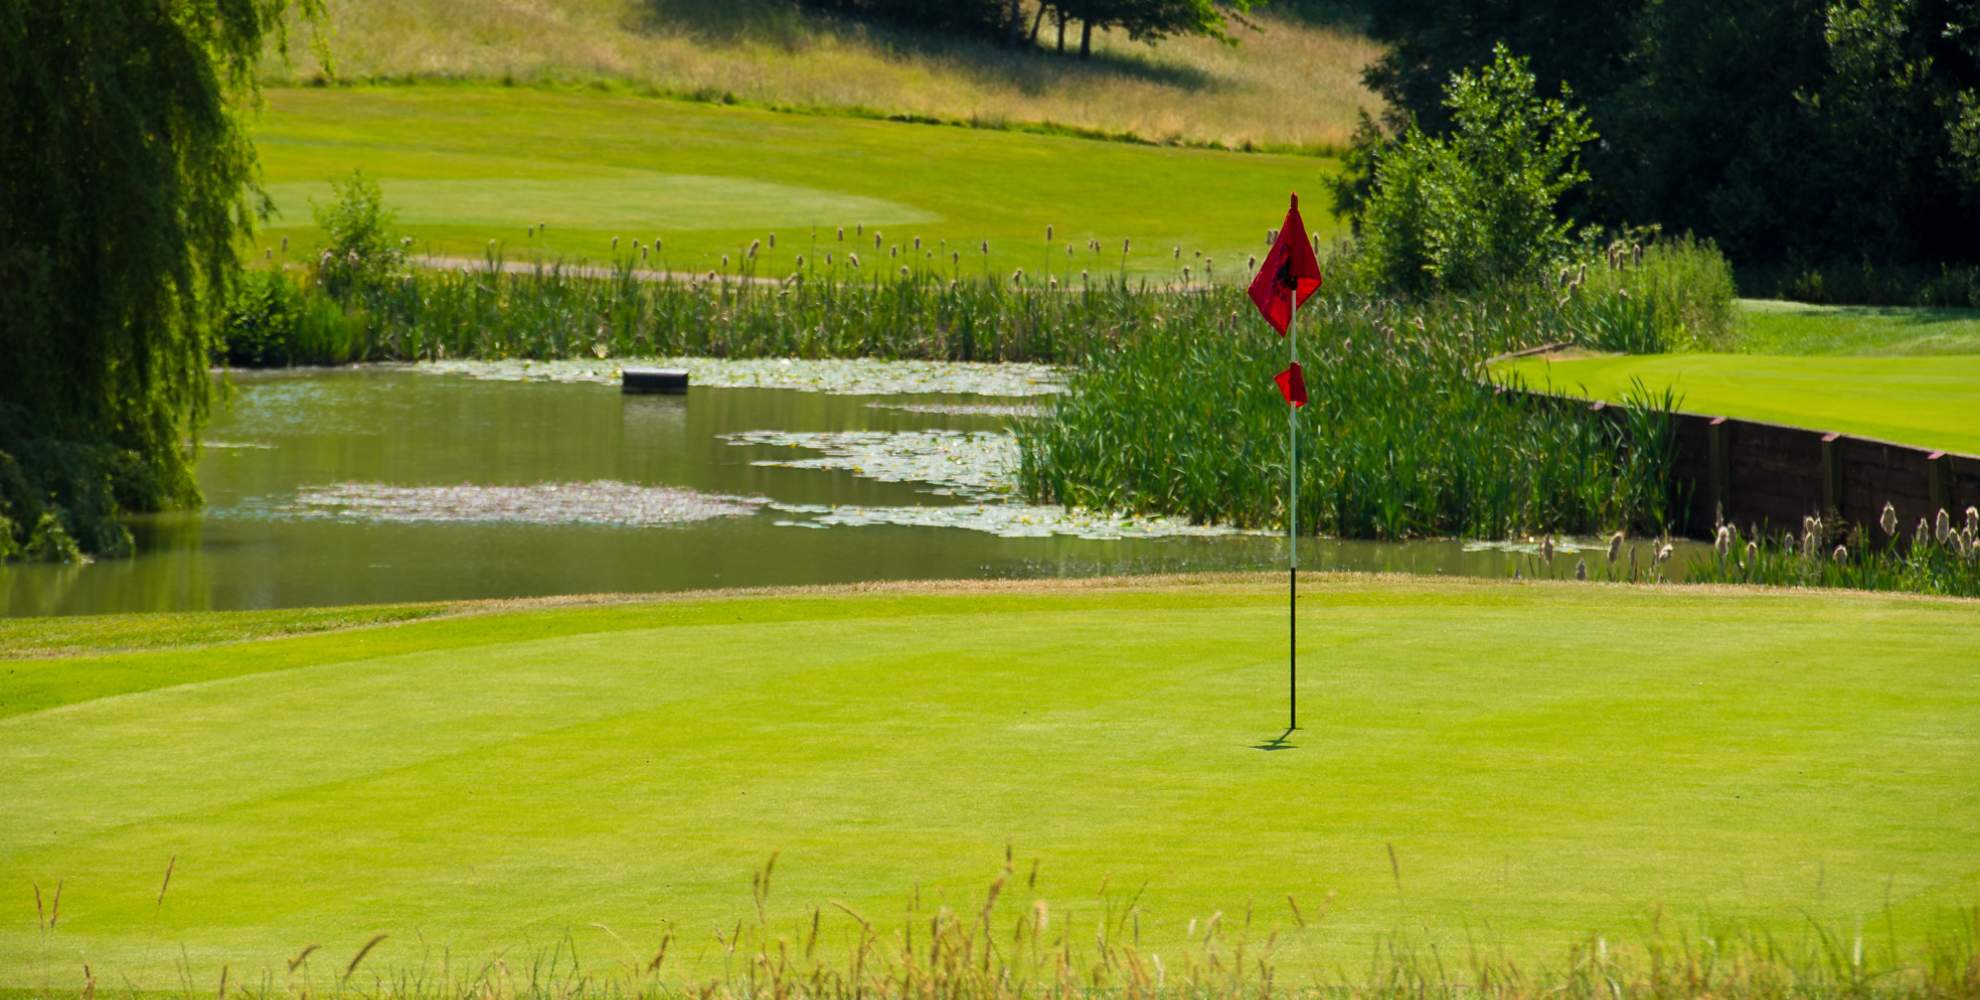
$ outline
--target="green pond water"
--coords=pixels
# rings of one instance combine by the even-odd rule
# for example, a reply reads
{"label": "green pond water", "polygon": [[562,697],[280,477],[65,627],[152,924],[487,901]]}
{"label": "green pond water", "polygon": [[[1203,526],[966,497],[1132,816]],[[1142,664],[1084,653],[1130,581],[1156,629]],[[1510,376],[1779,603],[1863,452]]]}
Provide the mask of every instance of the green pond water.
{"label": "green pond water", "polygon": [[[1026,506],[1011,492],[1017,453],[1007,431],[1014,416],[1050,403],[1048,380],[930,374],[926,367],[828,368],[741,366],[695,370],[696,387],[687,396],[624,396],[612,384],[609,364],[589,367],[454,366],[440,371],[381,368],[235,374],[231,402],[210,427],[197,468],[206,508],[136,520],[137,556],[76,566],[15,565],[0,569],[0,613],[16,615],[250,608],[910,579],[1000,578],[1274,568],[1285,565],[1284,538],[1172,522],[1090,515]],[[1302,568],[1500,576],[1535,573],[1539,561],[1521,547],[1438,542],[1394,544],[1313,540],[1302,544]],[[1569,575],[1577,555],[1556,556],[1551,575]]]}

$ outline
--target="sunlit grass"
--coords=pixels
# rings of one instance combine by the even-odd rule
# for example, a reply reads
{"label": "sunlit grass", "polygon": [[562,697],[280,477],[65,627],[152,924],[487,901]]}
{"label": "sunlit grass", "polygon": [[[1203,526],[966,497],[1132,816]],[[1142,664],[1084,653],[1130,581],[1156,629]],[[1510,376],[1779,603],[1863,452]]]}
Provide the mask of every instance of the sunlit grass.
{"label": "sunlit grass", "polygon": [[[993,44],[928,38],[744,0],[722,4],[676,0],[534,0],[497,4],[444,0],[330,0],[326,39],[333,66],[346,79],[511,80],[528,84],[582,84],[775,106],[926,116],[991,125],[1045,123],[1160,140],[1340,149],[1346,143],[1359,110],[1380,105],[1361,83],[1360,72],[1380,51],[1374,43],[1349,31],[1267,16],[1235,29],[1236,49],[1208,39],[1177,39],[1153,49],[1109,32],[1097,38],[1098,57],[1089,63],[1045,52],[1017,53]],[[287,66],[271,58],[263,71],[275,80],[310,80],[323,72],[316,55],[304,51]]]}

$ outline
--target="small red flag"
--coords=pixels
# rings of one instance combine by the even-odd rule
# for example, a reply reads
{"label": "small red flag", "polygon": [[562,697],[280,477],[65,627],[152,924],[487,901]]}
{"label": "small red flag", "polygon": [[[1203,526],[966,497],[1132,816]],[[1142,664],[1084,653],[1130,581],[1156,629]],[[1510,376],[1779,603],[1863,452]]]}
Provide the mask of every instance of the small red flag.
{"label": "small red flag", "polygon": [[1303,378],[1302,367],[1296,362],[1292,362],[1288,368],[1275,376],[1275,380],[1287,402],[1295,408],[1303,408],[1309,400]]}
{"label": "small red flag", "polygon": [[1323,276],[1308,240],[1295,193],[1281,229],[1259,272],[1249,287],[1249,295],[1266,319],[1281,336],[1285,335],[1294,309],[1305,302],[1321,285]]}

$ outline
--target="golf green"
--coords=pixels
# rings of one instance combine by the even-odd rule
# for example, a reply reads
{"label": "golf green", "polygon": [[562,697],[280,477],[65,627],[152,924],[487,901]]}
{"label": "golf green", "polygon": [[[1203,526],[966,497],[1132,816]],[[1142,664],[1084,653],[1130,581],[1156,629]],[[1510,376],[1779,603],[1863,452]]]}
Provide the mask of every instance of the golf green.
{"label": "golf green", "polygon": [[1326,209],[1325,184],[1338,165],[1327,159],[1152,146],[1013,132],[769,111],[620,95],[461,86],[272,90],[253,131],[277,215],[258,239],[260,248],[306,261],[319,240],[311,208],[331,199],[330,181],[360,169],[375,179],[419,252],[481,257],[493,240],[509,259],[607,260],[634,255],[633,241],[661,249],[641,263],[684,271],[739,270],[752,242],[759,242],[754,273],[781,278],[803,254],[815,270],[829,253],[844,275],[857,254],[862,274],[889,273],[909,264],[950,273],[1075,277],[1081,272],[1167,276],[1237,278],[1283,216],[1288,191],[1309,193],[1306,224],[1328,236],[1340,228]]}
{"label": "golf green", "polygon": [[[1281,751],[1258,750],[1285,727],[1284,595],[1279,577],[893,587],[622,602],[0,622],[0,887],[0,987],[73,990],[86,962],[101,983],[177,989],[182,983],[253,982],[311,944],[337,970],[380,932],[367,974],[575,949],[607,968],[677,932],[681,968],[720,968],[718,934],[752,913],[751,873],[780,851],[767,917],[780,928],[835,900],[884,927],[898,927],[910,900],[974,912],[1011,846],[1021,873],[998,905],[1026,910],[1045,899],[1055,924],[1089,941],[1102,914],[1136,906],[1142,946],[1161,953],[1218,913],[1281,931],[1279,965],[1357,966],[1380,935],[1556,957],[1583,934],[1638,934],[1656,912],[1679,926],[1875,927],[1912,940],[1979,898],[1980,612],[1972,602],[1836,593],[1313,576],[1301,602],[1301,728]],[[278,633],[422,614],[428,619],[308,634]],[[60,886],[59,919],[38,917],[31,889],[46,903]]]}
{"label": "golf green", "polygon": [[1730,417],[1844,433],[1915,446],[1980,455],[1980,355],[1876,357],[1844,356],[1702,354],[1533,357],[1516,359],[1493,366],[1500,381],[1518,380],[1533,389],[1622,402],[1639,382],[1655,397],[1670,388],[1683,412]]}

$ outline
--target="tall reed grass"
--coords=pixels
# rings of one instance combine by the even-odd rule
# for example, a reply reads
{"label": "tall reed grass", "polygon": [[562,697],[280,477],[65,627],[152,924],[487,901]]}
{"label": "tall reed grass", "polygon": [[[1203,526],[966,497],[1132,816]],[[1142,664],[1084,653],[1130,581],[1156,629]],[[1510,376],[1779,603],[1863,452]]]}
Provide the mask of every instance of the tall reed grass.
{"label": "tall reed grass", "polygon": [[1691,581],[1901,591],[1951,596],[1980,597],[1980,508],[1969,507],[1959,514],[1941,509],[1934,518],[1908,526],[1899,523],[1889,505],[1879,525],[1865,526],[1822,517],[1806,517],[1798,534],[1790,529],[1774,533],[1722,523],[1717,528],[1712,558],[1689,568],[1688,577]]}
{"label": "tall reed grass", "polygon": [[[262,1000],[315,997],[411,1000],[631,1000],[650,997],[737,1000],[1265,1000],[1276,997],[1346,1000],[1597,1000],[1719,998],[1723,1000],[1964,1000],[1980,996],[1980,910],[1961,913],[1921,940],[1836,931],[1811,922],[1807,930],[1785,936],[1723,923],[1676,929],[1655,913],[1633,938],[1594,936],[1566,944],[1552,960],[1526,963],[1495,954],[1478,943],[1451,955],[1401,935],[1388,937],[1359,968],[1319,969],[1287,956],[1290,949],[1333,934],[1323,902],[1286,897],[1268,907],[1194,918],[1180,947],[1158,948],[1142,939],[1143,909],[1136,898],[1103,897],[1074,919],[1037,894],[1026,873],[1008,864],[977,899],[941,906],[912,893],[899,923],[878,921],[839,901],[808,907],[795,921],[772,917],[769,902],[775,857],[753,879],[753,911],[689,946],[671,930],[635,943],[602,923],[581,929],[598,947],[580,947],[576,930],[548,950],[454,966],[451,956],[361,962],[385,937],[375,935],[351,961],[308,945],[278,974],[240,978],[236,993]],[[186,975],[179,992],[185,1000],[217,994]],[[85,966],[81,996],[90,998],[95,980]],[[686,960],[690,947],[704,957],[699,969]]]}
{"label": "tall reed grass", "polygon": [[[1697,336],[1689,325],[1712,308],[1680,309],[1680,296],[1650,293],[1680,254],[1658,256],[1613,249],[1605,259],[1537,285],[1508,287],[1472,297],[1404,300],[1346,287],[1321,294],[1300,313],[1302,352],[1311,405],[1300,413],[1299,523],[1308,530],[1345,537],[1400,538],[1435,535],[1502,537],[1529,532],[1661,531],[1675,510],[1671,484],[1673,398],[1640,393],[1619,419],[1589,412],[1582,404],[1539,398],[1508,399],[1483,374],[1494,355],[1539,344],[1581,344],[1609,350],[1664,350]],[[1078,362],[1069,392],[1052,414],[1022,427],[1023,477],[1033,497],[1083,506],[1157,512],[1262,528],[1286,522],[1287,452],[1285,406],[1270,379],[1285,363],[1286,348],[1237,293],[1210,293],[1176,303],[1151,324],[1099,343]],[[1337,259],[1329,270],[1352,277],[1354,262]],[[1730,285],[1698,293],[1730,302]]]}

